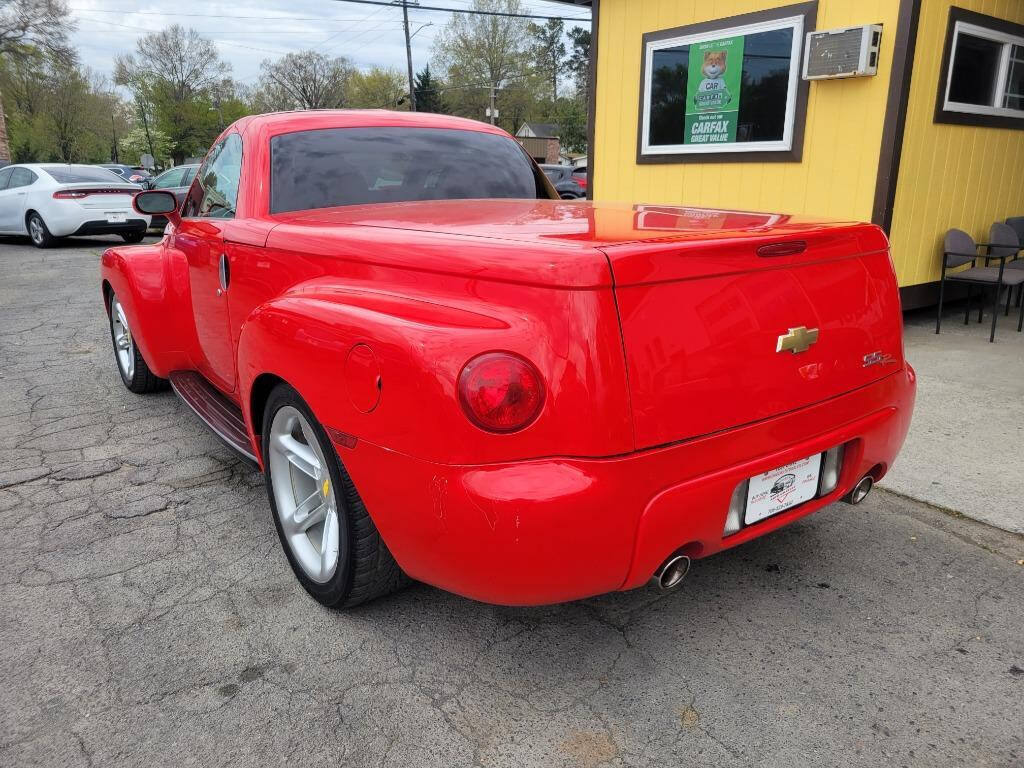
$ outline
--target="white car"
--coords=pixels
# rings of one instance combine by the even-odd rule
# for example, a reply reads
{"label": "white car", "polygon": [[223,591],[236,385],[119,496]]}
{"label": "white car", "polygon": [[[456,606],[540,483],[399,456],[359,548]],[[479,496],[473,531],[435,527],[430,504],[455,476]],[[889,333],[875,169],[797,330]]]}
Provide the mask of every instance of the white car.
{"label": "white car", "polygon": [[119,234],[126,242],[136,243],[142,240],[150,224],[150,217],[135,212],[132,206],[133,196],[142,189],[137,185],[126,182],[114,173],[97,166],[43,163],[10,165],[0,169],[0,234],[28,235],[36,246],[42,248],[52,246],[57,238],[73,235]]}

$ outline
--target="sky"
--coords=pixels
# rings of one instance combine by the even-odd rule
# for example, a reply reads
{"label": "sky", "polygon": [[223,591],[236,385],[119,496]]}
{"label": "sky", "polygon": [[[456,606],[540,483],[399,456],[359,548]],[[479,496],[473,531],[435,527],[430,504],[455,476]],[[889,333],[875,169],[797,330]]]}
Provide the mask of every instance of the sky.
{"label": "sky", "polygon": [[[84,64],[99,74],[111,76],[116,55],[134,51],[138,38],[176,23],[196,29],[200,34],[214,41],[223,59],[231,64],[234,79],[249,86],[259,78],[261,60],[277,58],[287,53],[311,48],[328,55],[349,57],[361,70],[377,65],[397,68],[404,72],[406,64],[401,8],[366,5],[334,0],[164,0],[160,2],[121,0],[66,0],[78,27],[72,38]],[[410,9],[414,66],[418,71],[429,61],[432,41],[450,17],[447,13]],[[522,0],[524,12],[581,19],[581,24],[589,27],[589,9],[545,0]],[[463,8],[471,6],[471,0],[422,0],[424,5]]]}

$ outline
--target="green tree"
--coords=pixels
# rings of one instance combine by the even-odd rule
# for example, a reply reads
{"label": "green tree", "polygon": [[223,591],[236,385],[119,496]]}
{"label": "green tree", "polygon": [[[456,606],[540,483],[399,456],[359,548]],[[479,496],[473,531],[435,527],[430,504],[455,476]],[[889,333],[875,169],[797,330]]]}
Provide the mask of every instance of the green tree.
{"label": "green tree", "polygon": [[[433,56],[435,66],[442,72],[449,86],[448,99],[455,113],[483,120],[492,92],[496,94],[497,106],[502,111],[503,87],[522,85],[528,76],[529,64],[527,23],[522,19],[505,16],[490,16],[463,14],[454,14],[435,41]],[[475,10],[510,13],[523,13],[519,0],[473,0],[471,8]]]}
{"label": "green tree", "polygon": [[577,97],[585,101],[589,101],[589,76],[590,60],[591,30],[584,27],[571,27],[568,33],[571,43],[571,49],[567,62],[567,67],[573,79]]}
{"label": "green tree", "polygon": [[214,97],[228,86],[233,87],[227,77],[231,66],[221,60],[214,43],[200,36],[195,30],[173,25],[164,30],[144,36],[137,41],[135,53],[117,57],[115,61],[115,82],[130,89],[144,114],[153,115],[155,126],[171,138],[173,159],[178,164],[188,156],[204,152],[219,131],[223,115],[214,104]]}
{"label": "green tree", "polygon": [[121,137],[119,141],[119,151],[123,162],[134,164],[140,162],[142,154],[149,154],[153,156],[158,167],[167,167],[171,158],[173,144],[169,136],[155,128],[145,130],[141,125],[137,125]]}
{"label": "green tree", "polygon": [[[0,0],[0,63],[6,64],[10,62],[35,57],[40,53],[53,60],[66,62],[73,58],[67,40],[68,35],[74,28],[66,3],[61,0]],[[0,163],[11,160],[2,95],[0,95]]]}
{"label": "green tree", "polygon": [[349,106],[360,108],[381,109],[391,109],[408,108],[406,77],[396,69],[378,67],[374,67],[365,72],[354,72],[349,79]]}
{"label": "green tree", "polygon": [[416,76],[414,82],[414,89],[418,111],[443,114],[447,114],[449,110],[444,96],[443,83],[431,74],[429,63]]}
{"label": "green tree", "polygon": [[530,50],[534,63],[535,70],[541,75],[549,88],[547,95],[553,102],[558,101],[558,82],[567,51],[563,38],[565,33],[564,22],[559,19],[550,19],[543,25],[530,23],[528,28],[532,43]]}

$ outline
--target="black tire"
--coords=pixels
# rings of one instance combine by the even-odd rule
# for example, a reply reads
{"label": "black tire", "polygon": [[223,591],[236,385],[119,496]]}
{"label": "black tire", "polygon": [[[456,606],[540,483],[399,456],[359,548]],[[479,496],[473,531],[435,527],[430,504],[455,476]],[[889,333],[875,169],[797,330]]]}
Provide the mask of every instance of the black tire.
{"label": "black tire", "polygon": [[40,214],[32,210],[27,218],[26,223],[30,239],[34,246],[38,248],[49,248],[55,245],[57,240],[50,232]]}
{"label": "black tire", "polygon": [[[292,388],[280,383],[271,392],[264,407],[262,443],[265,467],[264,473],[269,503],[282,548],[297,579],[313,598],[327,607],[339,609],[350,608],[397,591],[411,582],[398,565],[384,542],[330,440],[310,408]],[[339,559],[337,568],[331,579],[322,584],[311,581],[297,561],[283,530],[274,494],[272,474],[267,460],[271,426],[278,409],[289,405],[302,413],[315,432],[328,466],[339,519]]]}
{"label": "black tire", "polygon": [[575,200],[579,199],[579,196],[568,193],[562,193],[560,196],[562,200]]}
{"label": "black tire", "polygon": [[136,343],[131,345],[131,351],[134,361],[132,373],[130,377],[122,366],[119,358],[114,326],[114,303],[117,296],[111,291],[108,301],[108,322],[115,359],[115,364],[122,380],[127,389],[136,394],[149,394],[167,389],[169,385],[168,380],[157,376],[151,372]]}
{"label": "black tire", "polygon": [[129,244],[136,244],[142,242],[146,233],[144,232],[134,232],[121,234],[122,239]]}

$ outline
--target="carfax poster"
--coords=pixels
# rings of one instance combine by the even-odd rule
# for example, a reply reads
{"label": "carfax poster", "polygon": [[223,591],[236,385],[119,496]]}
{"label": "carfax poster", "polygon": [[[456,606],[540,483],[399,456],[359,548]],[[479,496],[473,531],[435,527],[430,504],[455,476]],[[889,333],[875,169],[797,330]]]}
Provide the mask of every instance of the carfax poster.
{"label": "carfax poster", "polygon": [[687,90],[684,143],[690,145],[730,143],[736,140],[744,45],[744,36],[739,36],[690,45]]}

